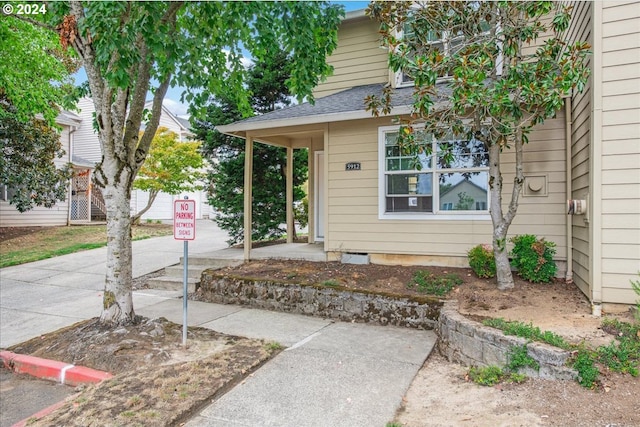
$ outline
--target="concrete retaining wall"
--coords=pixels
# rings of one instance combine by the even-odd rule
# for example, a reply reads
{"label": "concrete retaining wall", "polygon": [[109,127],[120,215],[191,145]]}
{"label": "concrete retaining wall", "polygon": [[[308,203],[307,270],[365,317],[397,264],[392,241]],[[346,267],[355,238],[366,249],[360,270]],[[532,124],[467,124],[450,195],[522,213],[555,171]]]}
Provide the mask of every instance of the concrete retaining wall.
{"label": "concrete retaining wall", "polygon": [[202,275],[200,289],[206,301],[217,303],[243,305],[262,309],[311,315],[348,321],[367,322],[425,329],[435,329],[442,304],[440,299],[428,297],[402,298],[381,294],[362,293],[337,286],[333,287],[279,283],[280,282],[221,275],[213,270],[205,270]]}
{"label": "concrete retaining wall", "polygon": [[514,336],[504,335],[502,331],[486,326],[466,318],[459,314],[455,302],[448,302],[443,305],[440,314],[437,331],[439,336],[438,349],[449,361],[460,363],[466,366],[485,366],[494,365],[502,367],[508,363],[508,353],[512,347],[527,345],[528,355],[537,361],[541,368],[537,371],[530,368],[521,371],[531,377],[567,380],[577,378],[577,372],[564,365],[570,356],[570,352],[542,343],[532,342],[528,344],[526,339]]}

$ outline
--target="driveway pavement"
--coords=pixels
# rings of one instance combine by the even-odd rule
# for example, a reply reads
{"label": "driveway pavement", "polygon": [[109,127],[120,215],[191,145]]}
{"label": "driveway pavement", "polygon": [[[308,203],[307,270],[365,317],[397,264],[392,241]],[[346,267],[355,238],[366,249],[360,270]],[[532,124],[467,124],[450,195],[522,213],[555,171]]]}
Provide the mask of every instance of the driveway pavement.
{"label": "driveway pavement", "polygon": [[[385,326],[338,322],[324,319],[231,306],[189,301],[188,323],[213,329],[220,332],[278,342],[288,348],[263,366],[245,381],[207,407],[185,425],[192,427],[205,426],[382,426],[391,420],[412,380],[433,348],[436,338],[433,332]],[[4,348],[42,334],[100,314],[107,249],[96,249],[0,270],[0,347]],[[133,242],[134,278],[178,263],[183,253],[183,243],[170,236]],[[156,290],[134,291],[134,306],[137,314],[149,317],[163,316],[177,323],[182,323],[182,307],[181,292]],[[226,235],[210,221],[202,220],[197,223],[196,240],[189,243],[189,254],[205,253],[226,247]]]}

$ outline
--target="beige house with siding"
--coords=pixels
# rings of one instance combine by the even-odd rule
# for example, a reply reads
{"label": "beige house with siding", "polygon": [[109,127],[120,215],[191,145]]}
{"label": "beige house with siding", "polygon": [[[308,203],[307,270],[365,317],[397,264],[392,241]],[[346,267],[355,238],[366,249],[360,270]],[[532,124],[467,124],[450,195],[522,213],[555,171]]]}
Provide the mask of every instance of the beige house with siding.
{"label": "beige house with siding", "polygon": [[[252,152],[254,142],[287,147],[289,160],[294,149],[309,149],[309,242],[322,244],[328,259],[340,259],[342,254],[367,254],[373,263],[468,266],[466,251],[478,244],[491,242],[492,225],[487,208],[488,168],[485,160],[461,157],[451,169],[440,168],[435,161],[419,172],[410,166],[394,144],[397,128],[390,118],[410,112],[412,87],[403,87],[402,81],[387,68],[387,52],[379,46],[378,25],[359,11],[348,13],[339,28],[337,49],[328,59],[335,73],[315,89],[316,105],[302,104],[219,127],[220,132],[245,138],[247,154]],[[590,80],[585,90],[566,99],[565,108],[532,132],[524,153],[525,182],[517,215],[510,229],[510,235],[534,234],[556,243],[559,275],[575,282],[591,301],[597,314],[603,304],[632,304],[636,298],[630,285],[640,269],[640,2],[576,2],[568,38],[587,41],[593,46]],[[378,94],[387,83],[395,87],[391,115],[374,119],[362,102],[367,95]],[[245,156],[245,259],[251,259],[251,155]],[[465,178],[473,183],[473,203],[456,210],[446,191],[463,184]],[[513,181],[515,153],[505,151],[502,161],[505,184]],[[568,199],[577,199],[578,211],[568,216]],[[289,212],[288,227],[293,227],[293,213]],[[451,141],[463,147],[474,142]],[[506,184],[505,195],[511,191]]]}

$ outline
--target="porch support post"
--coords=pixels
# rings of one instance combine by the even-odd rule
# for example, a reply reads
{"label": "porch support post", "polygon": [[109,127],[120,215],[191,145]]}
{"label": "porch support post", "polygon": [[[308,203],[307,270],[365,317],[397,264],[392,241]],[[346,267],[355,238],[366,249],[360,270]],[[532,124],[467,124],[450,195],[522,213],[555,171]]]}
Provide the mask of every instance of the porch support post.
{"label": "porch support post", "polygon": [[293,162],[294,152],[292,147],[287,147],[286,156],[286,210],[287,232],[287,243],[293,243],[294,228],[293,195]]}
{"label": "porch support post", "polygon": [[246,261],[250,260],[250,255],[252,243],[252,182],[253,160],[253,136],[247,135],[245,143],[244,181],[244,245],[244,260]]}

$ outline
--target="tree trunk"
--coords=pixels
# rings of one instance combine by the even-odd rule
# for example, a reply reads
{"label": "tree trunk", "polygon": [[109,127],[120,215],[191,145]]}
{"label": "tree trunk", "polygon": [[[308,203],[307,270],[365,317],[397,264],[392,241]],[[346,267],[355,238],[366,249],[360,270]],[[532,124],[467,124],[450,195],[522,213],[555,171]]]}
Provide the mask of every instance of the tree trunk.
{"label": "tree trunk", "polygon": [[496,266],[496,273],[498,285],[498,289],[505,290],[513,288],[514,284],[513,278],[508,257],[508,253],[506,245],[506,238],[509,225],[505,220],[502,209],[502,177],[500,169],[500,145],[496,142],[489,147],[490,175],[489,188],[490,186],[490,213],[493,225],[493,234],[492,241]]}
{"label": "tree trunk", "polygon": [[149,193],[148,201],[145,207],[133,216],[132,216],[131,220],[132,224],[136,225],[139,224],[141,217],[145,213],[150,209],[156,198],[158,194],[158,190],[150,190]]}
{"label": "tree trunk", "polygon": [[[120,186],[111,184],[118,181],[112,177],[104,189],[104,196],[107,209],[107,257],[106,274],[103,301],[103,309],[100,320],[105,323],[121,325],[132,323],[135,318],[132,296],[132,255],[130,201],[130,185],[120,182]],[[129,178],[124,176],[124,172],[120,177],[126,183]]]}

